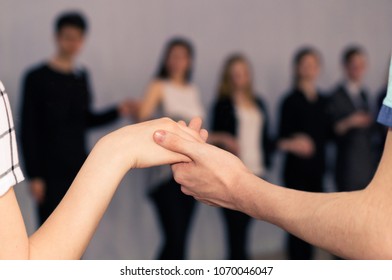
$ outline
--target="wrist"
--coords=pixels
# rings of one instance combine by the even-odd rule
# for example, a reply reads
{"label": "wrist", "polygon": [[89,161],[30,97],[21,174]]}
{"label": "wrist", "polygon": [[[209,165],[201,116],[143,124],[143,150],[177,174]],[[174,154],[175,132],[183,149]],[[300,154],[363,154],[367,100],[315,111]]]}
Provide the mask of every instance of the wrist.
{"label": "wrist", "polygon": [[117,173],[122,176],[130,170],[135,164],[134,159],[130,159],[128,155],[132,147],[123,147],[121,141],[118,141],[116,133],[110,133],[99,140],[95,145],[93,149],[90,154],[90,156],[94,156],[94,160],[96,160],[96,164],[99,164],[110,170]]}
{"label": "wrist", "polygon": [[230,186],[232,197],[233,206],[236,210],[250,214],[251,210],[252,210],[250,206],[252,199],[253,185],[258,177],[253,174],[249,170],[245,170],[238,172],[230,184]]}
{"label": "wrist", "polygon": [[242,180],[241,184],[237,198],[237,202],[236,209],[249,215],[259,220],[270,220],[270,217],[273,212],[273,203],[271,203],[271,199],[272,193],[277,187],[272,184],[268,182],[251,173],[241,175]]}

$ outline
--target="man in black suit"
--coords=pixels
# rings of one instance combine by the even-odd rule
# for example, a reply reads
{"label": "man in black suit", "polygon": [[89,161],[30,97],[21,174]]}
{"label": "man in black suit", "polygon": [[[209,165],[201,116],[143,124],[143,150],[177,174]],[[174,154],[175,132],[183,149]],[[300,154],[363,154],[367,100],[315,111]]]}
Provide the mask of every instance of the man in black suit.
{"label": "man in black suit", "polygon": [[374,121],[370,113],[369,96],[363,85],[363,80],[367,65],[367,59],[365,51],[361,47],[354,46],[346,49],[343,54],[342,61],[345,77],[344,81],[338,85],[330,97],[329,110],[335,134],[335,138],[337,147],[337,154],[335,168],[335,178],[338,191],[349,191],[361,189],[366,187],[372,178],[376,167],[374,155],[372,149],[372,136],[374,125]]}

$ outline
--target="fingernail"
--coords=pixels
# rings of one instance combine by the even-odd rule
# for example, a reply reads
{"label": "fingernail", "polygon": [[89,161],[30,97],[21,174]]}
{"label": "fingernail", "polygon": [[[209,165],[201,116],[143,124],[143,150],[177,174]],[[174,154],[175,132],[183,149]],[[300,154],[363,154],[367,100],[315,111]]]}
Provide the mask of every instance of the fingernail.
{"label": "fingernail", "polygon": [[156,131],[154,134],[154,138],[158,141],[160,142],[164,141],[164,140],[166,133],[166,132],[162,130],[158,130],[160,131]]}

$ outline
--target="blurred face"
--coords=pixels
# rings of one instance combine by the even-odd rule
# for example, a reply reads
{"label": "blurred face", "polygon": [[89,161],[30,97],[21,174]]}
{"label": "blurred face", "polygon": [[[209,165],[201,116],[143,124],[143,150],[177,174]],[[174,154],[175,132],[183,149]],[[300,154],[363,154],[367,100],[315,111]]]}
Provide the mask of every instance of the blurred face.
{"label": "blurred face", "polygon": [[318,58],[314,55],[312,54],[308,54],[303,57],[297,67],[298,78],[301,80],[311,81],[315,81],[318,78],[320,70],[320,66]]}
{"label": "blurred face", "polygon": [[82,30],[78,28],[70,26],[64,26],[59,32],[56,37],[56,43],[59,54],[65,57],[72,59],[79,54],[84,43],[85,36]]}
{"label": "blurred face", "polygon": [[170,76],[177,76],[184,77],[186,73],[189,68],[191,63],[188,51],[184,46],[174,46],[171,50],[168,57],[167,62],[167,68],[170,74]]}
{"label": "blurred face", "polygon": [[239,61],[232,64],[230,70],[229,69],[230,80],[235,90],[243,90],[249,88],[249,86],[251,82],[251,77],[250,70],[248,66],[245,62],[241,61]]}
{"label": "blurred face", "polygon": [[363,79],[366,72],[367,67],[367,63],[365,55],[361,54],[357,54],[353,55],[348,63],[345,67],[345,72],[348,79],[355,82],[361,82]]}

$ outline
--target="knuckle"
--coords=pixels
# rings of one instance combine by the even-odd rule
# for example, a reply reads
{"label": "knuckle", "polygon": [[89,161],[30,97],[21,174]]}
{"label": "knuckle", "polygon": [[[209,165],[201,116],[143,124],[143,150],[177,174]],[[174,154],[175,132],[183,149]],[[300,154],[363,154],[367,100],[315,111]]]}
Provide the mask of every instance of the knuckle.
{"label": "knuckle", "polygon": [[185,182],[184,181],[183,175],[179,172],[175,172],[174,174],[174,178],[176,182],[181,183]]}
{"label": "knuckle", "polygon": [[181,191],[185,194],[189,196],[193,195],[191,193],[186,187],[182,186],[181,187]]}

